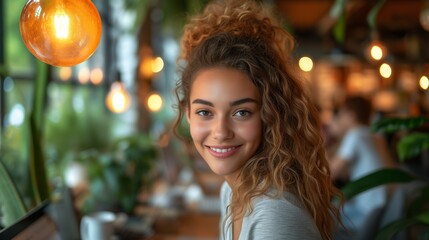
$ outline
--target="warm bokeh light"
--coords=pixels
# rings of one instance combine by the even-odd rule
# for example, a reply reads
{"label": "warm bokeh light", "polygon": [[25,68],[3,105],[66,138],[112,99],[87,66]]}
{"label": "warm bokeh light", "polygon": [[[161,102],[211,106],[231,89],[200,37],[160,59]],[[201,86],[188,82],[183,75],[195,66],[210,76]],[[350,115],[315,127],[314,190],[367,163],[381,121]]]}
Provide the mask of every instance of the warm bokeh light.
{"label": "warm bokeh light", "polygon": [[380,66],[379,70],[380,74],[383,78],[389,78],[391,76],[392,72],[392,70],[389,64],[385,63],[384,63]]}
{"label": "warm bokeh light", "polygon": [[152,59],[150,58],[146,58],[142,60],[139,67],[140,74],[145,78],[151,78],[153,76],[152,65]]}
{"label": "warm bokeh light", "polygon": [[382,43],[379,41],[375,40],[371,42],[371,43],[369,46],[369,55],[370,59],[378,61],[379,60],[383,59],[386,55],[387,50],[386,49]]}
{"label": "warm bokeh light", "polygon": [[302,57],[301,59],[300,57],[299,63],[299,67],[300,67],[302,71],[308,72],[312,70],[313,66],[313,62],[311,58],[307,57]]}
{"label": "warm bokeh light", "polygon": [[383,56],[383,52],[381,48],[379,47],[381,46],[374,45],[373,47],[372,45],[371,52],[371,57],[376,60],[380,60]]}
{"label": "warm bokeh light", "polygon": [[24,7],[20,19],[20,31],[25,44],[31,53],[39,59],[44,62],[54,66],[71,66],[79,64],[89,58],[95,51],[99,43],[102,30],[101,18],[96,8],[91,0],[74,0],[70,2],[62,0],[29,0]]}
{"label": "warm bokeh light", "polygon": [[161,57],[157,57],[152,60],[152,72],[157,73],[161,71],[162,71],[162,70],[164,66],[164,62],[162,58]]}
{"label": "warm bokeh light", "polygon": [[159,111],[161,108],[163,104],[163,102],[162,97],[158,94],[155,93],[155,94],[150,95],[147,102],[148,107],[150,111],[155,112]]}
{"label": "warm bokeh light", "polygon": [[429,81],[428,77],[424,76],[422,76],[419,81],[419,86],[420,84],[421,89],[426,90],[428,89],[429,85]]}
{"label": "warm bokeh light", "polygon": [[60,80],[65,81],[71,80],[70,79],[72,75],[72,68],[70,67],[61,67],[59,70],[59,76]]}
{"label": "warm bokeh light", "polygon": [[131,99],[122,82],[116,81],[112,84],[112,85],[110,90],[106,98],[106,105],[111,112],[116,113],[121,113],[125,111],[129,108],[131,103]]}
{"label": "warm bokeh light", "polygon": [[90,73],[90,79],[91,83],[95,85],[99,85],[103,80],[103,76],[104,76],[103,72],[101,68],[94,68]]}
{"label": "warm bokeh light", "polygon": [[88,83],[88,82],[90,78],[90,70],[86,67],[85,67],[81,69],[80,70],[78,74],[78,79],[79,83],[84,84]]}
{"label": "warm bokeh light", "polygon": [[375,110],[380,111],[389,112],[394,111],[394,109],[398,107],[399,102],[398,96],[394,91],[388,90],[383,90],[376,92],[373,98],[372,103]]}

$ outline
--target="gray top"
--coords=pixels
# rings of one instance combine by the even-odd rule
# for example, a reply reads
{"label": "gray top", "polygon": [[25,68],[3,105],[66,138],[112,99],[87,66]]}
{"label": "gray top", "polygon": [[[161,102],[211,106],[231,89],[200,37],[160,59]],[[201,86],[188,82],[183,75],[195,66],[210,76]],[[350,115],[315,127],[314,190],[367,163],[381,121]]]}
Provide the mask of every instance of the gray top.
{"label": "gray top", "polygon": [[[305,240],[321,239],[318,229],[310,215],[304,208],[298,199],[292,193],[285,193],[284,197],[274,198],[266,196],[257,197],[252,201],[253,207],[252,213],[246,214],[243,220],[239,240],[261,240],[265,239],[276,240],[298,240],[307,239]],[[230,225],[231,219],[224,220],[227,214],[227,208],[230,203],[231,189],[226,182],[222,185],[221,192],[221,207],[220,240],[232,240],[232,225]]]}

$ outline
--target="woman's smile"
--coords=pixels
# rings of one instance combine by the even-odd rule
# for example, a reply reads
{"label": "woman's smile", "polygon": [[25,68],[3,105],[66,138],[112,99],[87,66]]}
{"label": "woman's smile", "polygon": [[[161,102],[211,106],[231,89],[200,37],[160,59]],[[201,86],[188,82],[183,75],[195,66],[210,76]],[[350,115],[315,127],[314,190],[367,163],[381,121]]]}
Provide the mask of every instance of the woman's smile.
{"label": "woman's smile", "polygon": [[197,150],[212,170],[217,174],[225,177],[227,181],[231,182],[244,164],[252,157],[253,157],[261,142],[262,122],[260,115],[260,95],[258,90],[249,77],[240,71],[226,68],[216,67],[200,71],[196,76],[191,89],[189,106],[187,110],[187,119],[190,124],[190,131],[195,146]]}
{"label": "woman's smile", "polygon": [[234,155],[238,150],[239,150],[240,146],[219,147],[213,147],[208,146],[208,148],[211,154],[216,157],[221,158],[227,158]]}

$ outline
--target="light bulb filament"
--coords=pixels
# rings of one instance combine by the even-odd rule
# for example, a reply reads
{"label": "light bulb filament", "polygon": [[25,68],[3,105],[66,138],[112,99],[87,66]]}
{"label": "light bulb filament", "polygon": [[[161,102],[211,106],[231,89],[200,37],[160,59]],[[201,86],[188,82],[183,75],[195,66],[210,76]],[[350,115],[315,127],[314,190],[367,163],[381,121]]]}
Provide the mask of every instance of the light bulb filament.
{"label": "light bulb filament", "polygon": [[69,18],[64,12],[55,14],[54,19],[54,24],[56,36],[59,39],[67,39],[69,36]]}
{"label": "light bulb filament", "polygon": [[119,112],[123,111],[126,107],[126,100],[123,92],[122,91],[118,91],[113,94],[112,101],[113,109],[118,112]]}

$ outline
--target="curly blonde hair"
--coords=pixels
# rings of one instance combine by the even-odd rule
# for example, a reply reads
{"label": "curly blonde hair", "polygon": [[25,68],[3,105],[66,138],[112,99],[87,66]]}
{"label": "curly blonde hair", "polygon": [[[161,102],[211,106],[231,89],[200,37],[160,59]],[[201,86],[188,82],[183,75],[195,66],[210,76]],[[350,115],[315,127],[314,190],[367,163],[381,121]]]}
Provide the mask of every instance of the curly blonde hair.
{"label": "curly blonde hair", "polygon": [[314,220],[323,239],[332,239],[332,232],[337,221],[341,222],[338,209],[331,201],[335,197],[342,198],[340,191],[332,185],[320,128],[319,113],[307,94],[295,71],[295,63],[289,58],[294,45],[293,37],[281,27],[279,23],[270,15],[270,11],[262,5],[253,1],[235,0],[223,0],[210,3],[200,15],[193,16],[185,27],[182,42],[182,58],[188,63],[182,70],[182,75],[176,86],[179,114],[174,127],[178,128],[190,104],[190,92],[196,73],[201,70],[213,67],[225,67],[239,70],[245,73],[259,89],[261,96],[261,115],[263,126],[263,135],[260,146],[253,157],[244,164],[232,190],[232,197],[230,207],[233,216],[240,216],[248,210],[252,211],[251,200],[255,197],[267,194],[273,186],[279,194],[287,191],[296,195],[301,201]]}

